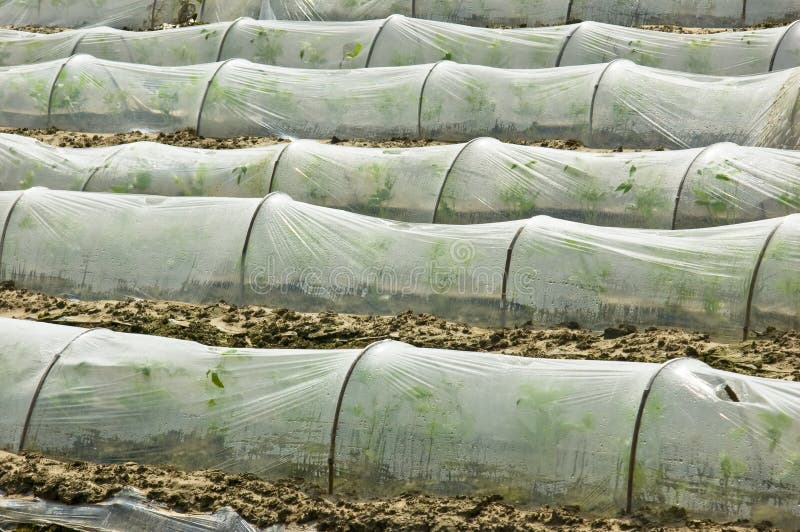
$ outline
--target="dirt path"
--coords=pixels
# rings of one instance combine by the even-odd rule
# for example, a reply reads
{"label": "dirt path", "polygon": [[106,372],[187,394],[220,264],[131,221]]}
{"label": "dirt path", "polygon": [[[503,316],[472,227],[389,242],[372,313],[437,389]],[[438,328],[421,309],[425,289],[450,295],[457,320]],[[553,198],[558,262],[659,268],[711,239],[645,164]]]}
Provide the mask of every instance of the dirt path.
{"label": "dirt path", "polygon": [[756,526],[745,523],[720,524],[686,519],[684,513],[678,509],[657,514],[644,511],[628,517],[597,519],[581,516],[579,508],[558,508],[518,509],[503,503],[499,498],[435,497],[409,493],[393,498],[365,501],[357,501],[323,496],[315,486],[292,480],[269,483],[248,475],[230,475],[215,471],[184,472],[129,463],[121,465],[101,465],[78,462],[65,463],[47,459],[32,453],[21,456],[0,452],[0,489],[11,495],[34,495],[50,500],[72,504],[98,502],[112,496],[123,487],[132,486],[142,490],[147,497],[179,511],[210,512],[229,505],[251,523],[263,527],[279,523],[313,526],[320,530],[365,531],[400,530],[572,531],[576,532],[652,530],[657,524],[662,531],[741,532],[770,529],[766,523]]}
{"label": "dirt path", "polygon": [[772,333],[768,336],[737,344],[721,344],[710,341],[707,335],[678,330],[654,329],[632,332],[636,329],[615,328],[599,333],[578,328],[578,324],[569,324],[561,328],[543,330],[530,328],[490,329],[449,322],[429,315],[407,313],[394,316],[364,316],[333,313],[300,313],[285,309],[270,309],[256,306],[238,307],[222,303],[207,306],[158,301],[113,301],[85,302],[52,297],[33,292],[5,288],[0,291],[0,316],[87,327],[103,327],[118,331],[147,334],[198,341],[208,345],[266,348],[361,348],[375,341],[388,338],[426,347],[476,351],[491,351],[530,357],[661,362],[678,357],[697,358],[719,369],[772,378],[800,381],[800,332]]}
{"label": "dirt path", "polygon": [[[138,131],[114,134],[99,134],[63,131],[53,127],[46,129],[12,128],[0,127],[0,133],[10,133],[30,137],[54,146],[78,148],[109,146],[141,141],[157,142],[175,146],[214,149],[231,149],[270,145],[290,141],[280,137],[265,137],[243,136],[226,139],[217,139],[198,136],[191,128],[171,133],[143,133]],[[396,138],[387,140],[341,139],[335,137],[322,141],[331,144],[339,144],[349,146],[391,148],[415,147],[447,144],[449,143],[427,139]],[[582,151],[607,152],[616,150],[586,148],[577,140],[550,139],[536,142],[520,141],[516,144]]]}

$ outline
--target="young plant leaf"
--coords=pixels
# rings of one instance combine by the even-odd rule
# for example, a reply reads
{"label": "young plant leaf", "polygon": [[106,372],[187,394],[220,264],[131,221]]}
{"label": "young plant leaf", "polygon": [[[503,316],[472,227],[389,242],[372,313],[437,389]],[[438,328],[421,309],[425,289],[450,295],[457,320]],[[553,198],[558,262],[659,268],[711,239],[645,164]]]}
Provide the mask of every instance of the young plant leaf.
{"label": "young plant leaf", "polygon": [[362,47],[361,43],[356,43],[355,47],[349,53],[345,54],[346,57],[352,59],[359,55],[362,49]]}
{"label": "young plant leaf", "polygon": [[224,388],[224,386],[217,372],[210,370],[209,369],[206,373],[207,378],[209,375],[212,383],[216,386],[220,388]]}
{"label": "young plant leaf", "polygon": [[633,183],[629,181],[621,184],[614,190],[619,191],[620,191],[624,194],[629,192],[632,188],[633,187]]}

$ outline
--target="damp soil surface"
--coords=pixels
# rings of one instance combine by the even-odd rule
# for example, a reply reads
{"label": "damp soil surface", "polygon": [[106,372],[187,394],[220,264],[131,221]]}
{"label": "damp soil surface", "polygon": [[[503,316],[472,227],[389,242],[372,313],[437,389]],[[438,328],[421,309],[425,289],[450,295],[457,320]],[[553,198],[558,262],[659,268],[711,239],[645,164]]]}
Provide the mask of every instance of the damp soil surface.
{"label": "damp soil surface", "polygon": [[[274,136],[263,137],[243,136],[221,139],[203,137],[196,134],[192,128],[169,133],[144,133],[139,131],[111,134],[102,134],[64,131],[56,128],[36,129],[0,127],[0,133],[15,134],[30,137],[47,144],[60,147],[81,148],[111,146],[143,141],[157,142],[174,146],[213,149],[234,149],[270,145],[287,142],[291,139]],[[426,139],[396,138],[384,140],[354,139],[333,138],[320,140],[325,143],[361,147],[397,148],[418,147],[448,144],[450,143]],[[597,149],[585,147],[580,141],[573,139],[547,139],[539,141],[520,141],[512,142],[517,144],[571,150],[598,152],[631,151],[642,151],[625,149],[621,146],[614,149]]]}
{"label": "damp soil surface", "polygon": [[[683,26],[662,24],[644,25],[636,26],[636,28],[663,32],[689,34],[709,34],[729,32],[749,31],[774,27],[785,26],[793,21],[779,21],[777,22],[767,23],[750,26],[731,28],[685,27]],[[0,25],[0,29],[21,31],[46,34],[57,33],[70,30],[69,28],[29,25]],[[206,23],[192,19],[183,23],[175,24],[171,24],[165,23],[160,26],[148,29],[143,31],[154,31],[171,29],[192,26],[206,25]],[[517,27],[512,26],[496,25],[492,29],[512,29]],[[571,23],[582,22],[578,20],[572,20]],[[130,28],[124,28],[123,29],[130,30]]]}
{"label": "damp soil surface", "polygon": [[411,492],[392,498],[359,501],[323,495],[318,486],[297,480],[265,482],[251,475],[229,474],[211,470],[188,472],[137,464],[101,465],[82,462],[58,462],[30,452],[21,456],[0,451],[0,489],[12,496],[35,496],[60,503],[77,504],[98,502],[111,497],[126,485],[138,488],[150,499],[182,512],[212,512],[228,505],[251,523],[261,527],[282,523],[291,531],[315,529],[353,531],[411,530],[482,530],[573,531],[578,532],[651,530],[729,532],[762,531],[771,529],[767,523],[715,523],[688,519],[680,508],[657,512],[642,511],[626,517],[596,519],[583,515],[578,507],[521,509],[505,504],[499,497],[436,497]]}
{"label": "damp soil surface", "polygon": [[501,329],[483,328],[445,320],[426,314],[405,313],[394,316],[365,316],[330,312],[308,313],[254,306],[235,306],[222,302],[211,305],[196,305],[174,302],[137,300],[121,301],[77,301],[14,288],[7,283],[0,286],[0,316],[84,327],[104,327],[115,331],[146,334],[197,341],[204,344],[229,347],[330,349],[335,348],[362,348],[376,341],[390,339],[407,342],[416,346],[471,351],[488,351],[528,357],[649,362],[659,363],[678,357],[688,357],[701,360],[716,368],[746,374],[800,382],[800,331],[773,331],[742,343],[725,344],[712,341],[708,335],[677,329],[640,329],[627,325],[596,331],[582,329],[578,323],[568,323],[559,328],[540,329],[531,324],[522,327]]}

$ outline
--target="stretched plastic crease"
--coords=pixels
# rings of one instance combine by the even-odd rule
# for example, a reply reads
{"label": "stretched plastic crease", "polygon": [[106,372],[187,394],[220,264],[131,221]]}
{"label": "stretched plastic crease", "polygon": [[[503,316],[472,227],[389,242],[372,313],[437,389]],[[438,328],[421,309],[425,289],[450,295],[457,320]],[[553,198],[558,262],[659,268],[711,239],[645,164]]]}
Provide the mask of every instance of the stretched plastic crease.
{"label": "stretched plastic crease", "polygon": [[184,23],[193,18],[208,22],[226,21],[241,17],[294,20],[343,20],[348,21],[383,18],[395,14],[481,26],[518,26],[527,27],[563,24],[572,20],[592,20],[619,25],[670,24],[694,27],[739,27],[766,23],[773,24],[800,18],[800,8],[795,0],[763,0],[756,2],[741,0],[712,0],[701,2],[686,0],[541,0],[530,2],[495,0],[466,0],[457,2],[437,0],[106,0],[81,0],[63,4],[58,0],[3,0],[0,4],[0,20],[9,25],[38,25],[66,27],[98,26],[102,25],[140,29],[159,27],[166,23]]}
{"label": "stretched plastic crease", "polygon": [[[362,68],[367,66],[367,60],[376,35],[383,21],[378,20],[372,21],[335,23],[267,21],[258,21],[250,19],[242,19],[233,26],[225,39],[219,59],[238,58],[277,66],[316,69],[345,69]],[[370,66],[383,66],[372,61]]]}
{"label": "stretched plastic crease", "polygon": [[[297,202],[278,192],[264,199],[206,198],[174,198],[32,189],[25,192],[8,215],[0,265],[0,277],[22,287],[87,299],[139,297],[197,302],[227,301],[318,311],[326,309],[356,313],[395,314],[409,309],[478,324],[533,323],[546,326],[571,320],[598,329],[624,322],[644,326],[679,326],[709,332],[721,338],[741,338],[749,319],[752,330],[761,331],[768,327],[797,328],[800,300],[796,287],[787,285],[797,268],[798,255],[784,250],[793,249],[798,215],[729,226],[678,231],[598,227],[540,216],[528,220],[468,225],[454,225],[396,222]],[[15,193],[0,193],[0,205],[13,203]]]}
{"label": "stretched plastic crease", "polygon": [[469,140],[478,134],[513,140],[555,138],[590,139],[590,103],[600,65],[534,70],[494,70],[487,67],[442,62],[433,70],[422,94],[420,122],[421,137],[453,141]]}
{"label": "stretched plastic crease", "polygon": [[258,298],[276,305],[306,310],[329,308],[347,312],[390,314],[408,308],[475,322],[495,322],[499,320],[503,262],[509,239],[521,222],[511,222],[466,226],[415,224],[385,220],[319,207],[308,210],[305,204],[293,201],[284,193],[269,197],[256,217],[244,266],[246,299]]}
{"label": "stretched plastic crease", "polygon": [[[133,488],[125,488],[108,500],[94,504],[67,505],[38,499],[21,499],[0,497],[0,527],[5,523],[9,525],[30,524],[76,528],[83,531],[102,532],[120,532],[130,530],[167,530],[175,532],[229,531],[234,532],[256,532],[260,530],[245,522],[231,507],[225,507],[211,514],[189,514],[172,511],[163,506],[147,500],[142,493]],[[282,532],[283,528],[278,526],[268,528],[266,532]]]}
{"label": "stretched plastic crease", "polygon": [[598,329],[608,323],[669,324],[696,330],[715,331],[732,338],[741,333],[745,322],[750,283],[761,250],[772,230],[782,219],[768,220],[733,226],[677,231],[618,229],[613,230],[537,216],[529,222],[516,242],[511,259],[507,296],[514,322],[557,323],[566,315],[583,325]]}
{"label": "stretched plastic crease", "polygon": [[285,192],[296,200],[385,218],[413,222],[432,222],[438,195],[451,163],[463,146],[459,145],[432,146],[424,148],[362,148],[323,144],[312,141],[295,141],[289,145],[277,165],[271,190]]}
{"label": "stretched plastic crease", "polygon": [[292,137],[325,138],[340,135],[356,138],[372,138],[390,136],[417,136],[419,99],[423,80],[432,66],[426,65],[397,68],[342,70],[307,70],[257,65],[246,61],[232,60],[219,70],[212,83],[205,102],[199,132],[206,136],[223,137],[242,135],[280,135]]}
{"label": "stretched plastic crease", "polygon": [[466,0],[457,2],[437,0],[409,0],[390,2],[370,0],[264,0],[261,17],[297,20],[354,20],[383,17],[397,11],[408,15],[412,8],[416,17],[481,26],[537,26],[562,24],[574,20],[590,20],[627,26],[649,24],[671,24],[693,27],[738,27],[762,23],[779,23],[798,18],[800,7],[795,0],[762,0],[757,2],[741,0],[713,0],[700,2],[688,0],[541,0],[526,2],[499,0]]}
{"label": "stretched plastic crease", "polygon": [[424,64],[446,59],[460,63],[505,68],[526,69],[601,63],[623,58],[640,65],[701,74],[726,75],[754,74],[800,66],[798,27],[794,24],[783,27],[702,35],[672,33],[623,27],[593,22],[541,28],[487,29],[392,15],[386,19],[346,22],[281,21],[246,18],[206,25],[145,32],[131,32],[104,27],[47,34],[0,30],[0,65],[6,66],[45,62],[78,53],[90,54],[102,59],[165,66],[182,66],[233,58],[278,66],[321,69],[343,69]]}
{"label": "stretched plastic crease", "polygon": [[326,144],[308,140],[243,149],[207,150],[140,142],[114,147],[75,149],[49,146],[26,137],[0,134],[0,191],[43,186],[54,189],[184,196],[262,197],[273,191],[284,192],[299,201],[400,221],[463,224],[495,222],[526,218],[539,214],[596,225],[645,228],[682,229],[740,223],[788,215],[800,210],[800,157],[794,152],[721,143],[701,149],[648,152],[604,153],[551,149],[502,143],[492,138],[479,138],[465,144],[404,148],[368,148]]}
{"label": "stretched plastic crease", "polygon": [[[641,431],[634,476],[634,507],[650,503],[682,506],[690,512],[723,519],[733,513],[743,513],[758,518],[766,516],[778,526],[789,528],[800,520],[800,505],[796,502],[800,481],[800,456],[797,451],[797,442],[800,437],[800,403],[790,390],[793,384],[714,370],[696,360],[682,360],[666,367],[655,381],[646,405]],[[704,428],[695,431],[692,426]]]}
{"label": "stretched plastic crease", "polygon": [[[293,474],[325,486],[330,466],[335,473],[334,491],[361,494],[398,494],[412,489],[450,495],[500,494],[516,504],[575,504],[600,515],[615,515],[626,502],[631,437],[644,386],[654,380],[641,423],[633,480],[634,507],[682,504],[693,517],[766,519],[781,527],[796,523],[800,480],[795,443],[800,430],[800,388],[797,383],[748,377],[715,370],[698,361],[686,360],[667,365],[598,361],[549,360],[418,348],[390,340],[375,345],[353,365],[362,350],[319,351],[232,349],[208,347],[185,341],[96,330],[72,343],[49,376],[33,411],[33,435],[28,448],[56,457],[107,462],[175,463],[182,468],[217,468],[227,471],[248,471],[267,479]],[[35,352],[37,340],[18,334],[19,322],[0,318],[0,337],[11,337]],[[42,337],[61,328],[46,324],[27,324]],[[327,462],[334,419],[338,419],[332,463]],[[14,393],[26,397],[26,390],[11,387]],[[12,342],[6,356],[18,355]]]}
{"label": "stretched plastic crease", "polygon": [[260,65],[237,59],[185,67],[155,67],[99,60],[84,54],[64,60],[0,69],[0,124],[16,127],[56,126],[65,129],[98,132],[120,132],[133,130],[166,131],[195,127],[205,136],[272,135],[306,138],[368,138],[421,137],[458,142],[489,133],[503,140],[532,141],[550,138],[575,138],[592,147],[700,147],[723,141],[777,148],[794,148],[800,145],[800,127],[795,123],[800,67],[768,74],[726,77],[685,74],[639,66],[625,60],[604,64],[532,70],[500,69],[442,61],[433,65],[342,70],[297,69]]}
{"label": "stretched plastic crease", "polygon": [[[128,194],[97,195],[74,192],[57,192],[36,188],[25,192],[8,217],[8,228],[3,245],[3,277],[18,279],[21,284],[35,284],[52,293],[79,293],[83,298],[130,297],[208,301],[222,298],[229,299],[238,294],[241,252],[244,245],[244,232],[256,206],[255,200],[228,198],[174,198]],[[166,237],[170,242],[168,246],[163,245]]]}
{"label": "stretched plastic crease", "polygon": [[598,88],[593,108],[592,144],[650,147],[657,146],[685,148],[726,141],[747,145],[772,147],[785,146],[785,142],[796,135],[795,114],[798,98],[799,68],[766,74],[742,77],[720,77],[673,73],[663,70],[643,68],[627,61],[614,61],[606,71]]}
{"label": "stretched plastic crease", "polygon": [[753,289],[751,317],[751,329],[756,330],[763,330],[770,326],[783,329],[791,320],[787,321],[783,314],[792,307],[796,308],[800,300],[800,283],[793,261],[800,258],[800,220],[793,216],[784,219],[767,244]]}
{"label": "stretched plastic crease", "polygon": [[186,23],[193,18],[198,18],[206,22],[219,22],[231,20],[240,16],[258,16],[262,8],[263,0],[72,0],[68,2],[61,0],[1,0],[0,5],[0,20],[7,25],[16,25],[51,26],[69,28],[108,26],[117,28],[144,29],[159,28],[166,24]]}
{"label": "stretched plastic crease", "polygon": [[61,352],[80,331],[74,328],[63,326],[55,326],[45,335],[41,335],[41,328],[31,322],[18,321],[13,334],[4,334],[0,336],[0,364],[4,369],[0,374],[0,402],[3,406],[4,413],[0,420],[0,448],[18,452],[26,417],[32,405],[31,400],[47,368],[57,354]]}

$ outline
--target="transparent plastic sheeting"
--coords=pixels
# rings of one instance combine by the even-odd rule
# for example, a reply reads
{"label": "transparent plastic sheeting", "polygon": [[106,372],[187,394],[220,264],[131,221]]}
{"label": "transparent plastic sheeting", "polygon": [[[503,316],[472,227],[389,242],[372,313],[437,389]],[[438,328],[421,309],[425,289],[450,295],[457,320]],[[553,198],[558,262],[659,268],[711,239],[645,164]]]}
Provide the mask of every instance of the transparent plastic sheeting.
{"label": "transparent plastic sheeting", "polygon": [[722,227],[674,231],[599,227],[539,216],[526,220],[473,225],[415,224],[392,221],[296,202],[277,192],[264,199],[188,198],[58,191],[36,188],[23,192],[0,192],[0,215],[6,226],[0,261],[0,277],[21,287],[86,299],[121,299],[132,297],[203,302],[226,301],[310,311],[333,310],[352,313],[396,314],[410,309],[477,324],[498,325],[529,322],[546,326],[573,320],[586,327],[598,329],[624,322],[642,326],[680,326],[734,339],[769,326],[784,329],[800,328],[800,245],[800,215]]}
{"label": "transparent plastic sheeting", "polygon": [[[605,361],[549,360],[420,348],[387,340],[361,350],[263,350],[208,347],[186,341],[1,319],[0,360],[13,371],[6,386],[0,387],[0,403],[13,405],[10,418],[20,424],[27,417],[27,433],[0,434],[3,448],[38,451],[54,457],[113,463],[131,461],[252,473],[266,479],[301,477],[332,490],[374,497],[414,490],[450,495],[500,494],[515,504],[574,504],[591,513],[613,515],[626,506],[680,505],[697,517],[766,519],[776,524],[797,524],[800,505],[800,384],[721,372],[695,360],[681,359],[664,365]],[[58,358],[41,343],[51,336]]]}
{"label": "transparent plastic sheeting", "polygon": [[[222,532],[257,532],[261,530],[245,522],[235,511],[228,507],[223,508],[211,514],[190,514],[174,512],[161,505],[149,501],[138,491],[132,488],[125,488],[109,500],[94,504],[69,505],[36,499],[24,499],[0,497],[0,529],[6,530],[3,526],[26,524],[66,527],[82,531],[101,532],[126,532],[134,530],[150,531],[195,532],[217,531]],[[263,532],[284,532],[284,527],[276,526],[264,530]]]}
{"label": "transparent plastic sheeting", "polygon": [[110,147],[79,149],[54,147],[26,137],[0,134],[0,190],[15,190],[41,186],[62,190],[147,194],[171,196],[262,197],[271,192],[284,192],[299,201],[390,219],[412,222],[473,224],[521,219],[543,214],[562,219],[607,226],[676,229],[732,224],[784,216],[800,210],[800,153],[724,143],[690,150],[616,153],[585,152],[506,144],[486,137],[462,144],[406,148],[369,148],[326,144],[310,140],[233,150],[205,150],[142,142]]}
{"label": "transparent plastic sheeting", "polygon": [[176,24],[188,22],[192,18],[208,22],[219,22],[232,20],[241,16],[259,16],[262,0],[63,0],[0,0],[0,24],[24,26],[49,26],[65,28],[92,26],[106,26],[118,28],[145,29],[161,27],[165,24]]}
{"label": "transparent plastic sheeting", "polygon": [[387,19],[357,22],[309,22],[238,20],[231,22],[139,33],[100,28],[45,34],[0,30],[0,65],[7,66],[43,62],[82,53],[109,60],[164,66],[181,66],[235,58],[279,66],[319,69],[344,69],[424,64],[446,59],[461,63],[495,67],[528,69],[602,63],[617,59],[627,59],[646,66],[703,74],[728,75],[756,74],[800,65],[800,25],[749,31],[699,35],[689,35],[627,28],[592,22],[557,27],[504,30],[476,28],[409,18],[396,15]]}
{"label": "transparent plastic sheeting", "polygon": [[260,17],[294,20],[359,20],[385,17],[395,13],[426,19],[440,20],[480,26],[538,26],[562,24],[575,20],[589,20],[626,26],[649,24],[662,24],[701,27],[738,27],[763,23],[784,22],[800,18],[800,3],[796,0],[706,0],[701,2],[681,0],[533,0],[527,1],[483,0],[263,0]]}
{"label": "transparent plastic sheeting", "polygon": [[529,1],[481,0],[201,0],[64,0],[0,0],[0,23],[8,25],[39,25],[63,27],[106,26],[140,29],[159,27],[166,23],[182,23],[192,18],[207,22],[227,21],[240,17],[298,20],[359,20],[383,18],[395,14],[481,26],[538,26],[564,24],[574,20],[590,20],[627,26],[646,24],[672,24],[701,27],[738,27],[765,23],[786,22],[800,18],[800,3],[796,0],[708,0],[701,2],[678,0],[536,0]]}
{"label": "transparent plastic sheeting", "polygon": [[724,141],[757,146],[794,148],[800,146],[800,125],[796,119],[800,67],[762,75],[723,77],[679,73],[639,66],[624,59],[605,64],[533,70],[499,69],[443,61],[432,65],[344,70],[295,69],[262,65],[240,60],[181,67],[159,67],[117,63],[80,55],[64,60],[0,69],[0,126],[38,128],[52,126],[64,129],[95,132],[170,131],[196,127],[200,134],[212,137],[281,135],[296,138],[383,138],[406,137],[456,141],[487,135],[502,139],[532,141],[550,138],[574,138],[592,147],[699,147]]}

